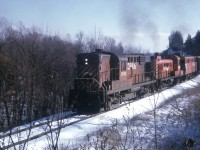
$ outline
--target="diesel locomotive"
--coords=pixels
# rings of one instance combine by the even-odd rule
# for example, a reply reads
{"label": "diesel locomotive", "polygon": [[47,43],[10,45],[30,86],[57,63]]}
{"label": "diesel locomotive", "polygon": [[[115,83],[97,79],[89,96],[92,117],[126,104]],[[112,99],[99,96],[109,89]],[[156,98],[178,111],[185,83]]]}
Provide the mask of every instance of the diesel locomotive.
{"label": "diesel locomotive", "polygon": [[148,93],[151,93],[157,90],[167,86],[173,85],[179,82],[191,77],[199,72],[200,68],[200,57],[190,56],[168,55],[164,56],[156,55],[152,56],[143,54],[131,54],[117,55],[113,53],[101,50],[96,50],[95,52],[78,54],[77,57],[77,63],[76,76],[71,83],[69,94],[68,106],[73,108],[82,113],[96,113],[102,110],[108,110],[124,101],[130,100],[135,98],[139,98]]}

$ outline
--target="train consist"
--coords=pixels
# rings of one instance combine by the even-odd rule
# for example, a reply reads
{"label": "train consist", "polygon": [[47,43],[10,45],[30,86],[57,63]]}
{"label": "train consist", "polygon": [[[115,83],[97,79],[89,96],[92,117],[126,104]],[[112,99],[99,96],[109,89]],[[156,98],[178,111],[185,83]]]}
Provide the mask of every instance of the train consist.
{"label": "train consist", "polygon": [[148,93],[152,93],[164,87],[171,86],[195,75],[200,71],[200,57],[192,56],[169,55],[161,56],[158,55],[152,56],[141,54],[133,54],[117,55],[113,53],[100,50],[97,50],[96,52],[77,54],[77,76],[73,81],[71,86],[69,95],[68,106],[75,108],[78,112],[87,113],[96,113],[103,109],[108,110],[112,109],[112,107],[121,103],[121,102],[141,97]]}

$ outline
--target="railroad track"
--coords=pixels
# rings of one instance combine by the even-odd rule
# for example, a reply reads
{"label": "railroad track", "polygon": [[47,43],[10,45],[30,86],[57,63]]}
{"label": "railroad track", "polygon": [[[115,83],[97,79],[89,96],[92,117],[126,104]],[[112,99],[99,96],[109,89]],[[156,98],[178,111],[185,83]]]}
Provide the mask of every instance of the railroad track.
{"label": "railroad track", "polygon": [[[100,113],[89,115],[78,115],[74,114],[69,116],[65,116],[61,117],[57,120],[54,119],[50,120],[47,119],[46,121],[42,122],[37,122],[37,124],[34,124],[32,122],[29,126],[22,129],[17,129],[14,131],[11,130],[1,135],[0,136],[0,141],[7,138],[15,138],[12,136],[19,136],[19,134],[23,134],[23,132],[28,132],[28,133],[34,130],[35,129],[42,129],[41,132],[35,135],[30,135],[28,138],[22,139],[19,141],[19,137],[18,137],[17,141],[9,140],[12,142],[2,144],[0,143],[0,150],[3,149],[8,149],[24,143],[26,143],[29,141],[39,138],[57,130],[61,130],[61,129],[74,124],[85,120],[96,116],[105,113],[109,111],[101,111]],[[119,105],[113,105],[115,106],[111,109],[114,110],[136,101],[136,100],[129,100],[131,101],[127,101]],[[59,126],[52,128],[48,130],[46,129],[54,122],[59,122],[61,123]],[[74,120],[75,121],[70,121],[70,120]],[[138,100],[140,99],[136,99]],[[18,126],[17,128],[19,128]]]}
{"label": "railroad track", "polygon": [[40,121],[36,121],[32,123],[26,125],[24,125],[28,127],[24,127],[20,129],[20,127],[15,127],[13,132],[13,129],[7,131],[3,133],[4,132],[0,132],[0,139],[5,138],[5,137],[20,133],[21,132],[28,130],[31,128],[33,129],[34,128],[42,126],[47,124],[48,123],[47,120],[52,119],[52,121],[55,121],[55,119],[60,119],[58,118],[62,119],[66,117],[70,117],[70,116],[74,115],[74,113],[70,113],[67,115],[60,115],[55,118],[54,116],[50,118],[51,117],[44,118],[46,119],[41,119]]}
{"label": "railroad track", "polygon": [[[22,129],[16,130],[12,132],[12,130],[5,133],[6,134],[0,135],[0,142],[3,141],[5,141],[7,137],[8,142],[9,141],[11,141],[12,142],[1,144],[0,146],[0,150],[3,149],[8,149],[15,146],[22,144],[27,142],[38,138],[48,134],[55,131],[79,122],[89,118],[92,116],[82,116],[74,115],[66,118],[66,116],[62,118],[59,118],[59,120],[54,120],[54,119],[43,122],[36,125],[31,125]],[[37,129],[41,129],[41,132],[35,135],[31,135],[26,139],[27,138],[21,139],[19,142],[19,137],[18,137],[18,141],[14,141],[13,139],[17,137],[14,136],[18,136],[20,134],[22,134],[28,131],[28,133],[34,130],[34,127],[37,131]],[[60,122],[61,124],[56,127],[52,128],[54,127],[48,129],[49,125],[52,125],[53,123],[54,122]],[[8,138],[12,138],[12,140],[9,140],[8,139]],[[75,121],[70,121],[70,120],[74,120]]]}

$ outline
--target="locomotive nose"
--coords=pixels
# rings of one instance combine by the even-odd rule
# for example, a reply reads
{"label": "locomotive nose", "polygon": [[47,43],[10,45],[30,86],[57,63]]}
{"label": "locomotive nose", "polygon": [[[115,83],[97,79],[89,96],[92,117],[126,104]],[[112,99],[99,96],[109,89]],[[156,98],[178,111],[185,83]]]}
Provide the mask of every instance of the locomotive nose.
{"label": "locomotive nose", "polygon": [[82,113],[81,114],[85,113],[89,114],[87,113],[98,113],[100,110],[100,100],[97,94],[95,93],[91,93],[83,92],[79,94],[77,107],[78,113]]}

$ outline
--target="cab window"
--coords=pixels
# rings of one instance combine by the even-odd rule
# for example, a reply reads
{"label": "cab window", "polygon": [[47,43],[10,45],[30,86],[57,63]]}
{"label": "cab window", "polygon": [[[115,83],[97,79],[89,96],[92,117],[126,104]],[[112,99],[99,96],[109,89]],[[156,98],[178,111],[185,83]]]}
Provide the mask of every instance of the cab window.
{"label": "cab window", "polygon": [[121,64],[121,71],[126,71],[126,61],[122,61]]}

